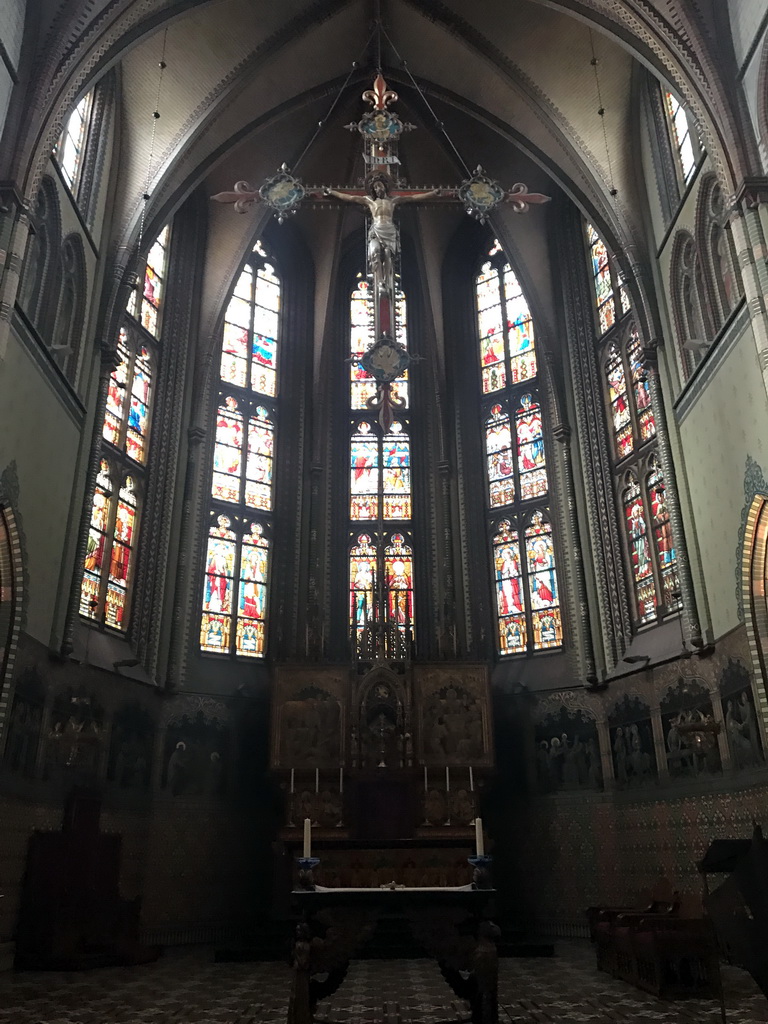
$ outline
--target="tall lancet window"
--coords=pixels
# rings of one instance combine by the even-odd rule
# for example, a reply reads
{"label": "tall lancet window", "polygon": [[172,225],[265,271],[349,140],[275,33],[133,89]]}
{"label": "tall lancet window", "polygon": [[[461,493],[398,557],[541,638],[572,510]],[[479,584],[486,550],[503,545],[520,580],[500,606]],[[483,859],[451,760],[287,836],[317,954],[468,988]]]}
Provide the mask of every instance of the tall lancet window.
{"label": "tall lancet window", "polygon": [[604,242],[592,225],[586,223],[586,237],[590,260],[598,333],[603,336],[630,307],[629,295],[623,277],[610,257]]}
{"label": "tall lancet window", "polygon": [[[349,558],[349,622],[354,648],[361,654],[373,626],[385,627],[408,643],[414,634],[413,553],[410,526],[412,511],[411,452],[409,421],[409,383],[407,371],[392,384],[392,394],[396,412],[391,424],[385,428],[367,402],[376,400],[376,382],[353,361],[350,368]],[[350,357],[360,357],[374,342],[373,306],[369,282],[359,273],[350,297]],[[407,312],[405,295],[398,286],[395,305],[396,335],[399,344],[407,344]]]}
{"label": "tall lancet window", "polygon": [[[135,569],[136,546],[150,450],[153,390],[160,350],[161,322],[161,296],[157,294],[151,331],[137,321],[135,314],[141,303],[138,293],[134,292],[119,332],[115,366],[110,376],[102,433],[102,458],[94,495],[80,598],[80,615],[110,629],[125,631],[128,627],[131,588]],[[157,263],[158,275],[165,277],[169,230],[167,225],[149,252],[163,254],[162,261]]]}
{"label": "tall lancet window", "polygon": [[213,465],[211,470],[209,522],[205,556],[199,650],[207,653],[249,658],[263,658],[266,651],[269,573],[272,527],[270,514],[274,505],[274,459],[277,412],[281,285],[276,269],[261,243],[257,242],[238,278],[225,311],[219,367],[219,391],[214,423]]}
{"label": "tall lancet window", "polygon": [[486,466],[486,501],[489,513],[497,622],[497,651],[504,656],[562,647],[563,633],[553,534],[549,511],[549,487],[544,420],[538,388],[538,370],[533,321],[523,291],[500,246],[495,241],[475,281]]}

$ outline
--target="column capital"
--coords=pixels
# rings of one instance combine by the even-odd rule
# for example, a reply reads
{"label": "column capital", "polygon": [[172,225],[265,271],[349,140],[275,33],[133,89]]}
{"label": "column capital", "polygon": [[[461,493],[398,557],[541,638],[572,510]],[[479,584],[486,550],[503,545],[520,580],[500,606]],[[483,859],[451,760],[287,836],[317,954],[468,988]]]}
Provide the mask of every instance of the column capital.
{"label": "column capital", "polygon": [[768,177],[752,177],[744,178],[738,187],[734,195],[735,202],[748,209],[754,209],[764,203],[768,202]]}

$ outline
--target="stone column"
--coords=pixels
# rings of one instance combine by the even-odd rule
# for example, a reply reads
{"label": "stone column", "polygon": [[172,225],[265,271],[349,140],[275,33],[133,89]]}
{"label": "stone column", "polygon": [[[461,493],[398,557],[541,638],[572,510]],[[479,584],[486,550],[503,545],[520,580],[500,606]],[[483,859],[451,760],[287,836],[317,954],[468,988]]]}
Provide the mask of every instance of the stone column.
{"label": "stone column", "polygon": [[577,626],[582,644],[585,681],[588,686],[593,686],[598,682],[592,633],[591,620],[576,507],[571,447],[571,433],[569,428],[560,424],[553,429],[555,440],[562,445],[563,464],[566,492],[561,500],[568,529],[568,542],[573,560],[574,594],[576,608]]}
{"label": "stone column", "polygon": [[6,213],[0,213],[0,367],[4,361],[10,330],[10,323],[19,288],[21,272],[27,245],[30,227],[28,213],[28,204],[12,186],[0,187],[0,208],[5,209]]}
{"label": "stone column", "polygon": [[712,705],[714,722],[719,726],[719,731],[717,735],[718,747],[723,770],[727,771],[732,768],[732,762],[725,720],[719,691],[716,686],[710,689],[710,698]]}
{"label": "stone column", "polygon": [[604,786],[606,790],[614,790],[616,785],[615,778],[613,760],[610,739],[610,730],[607,720],[597,720],[597,727],[598,739],[601,755],[601,759],[603,774]]}
{"label": "stone column", "polygon": [[745,179],[737,193],[736,200],[730,219],[730,223],[737,250],[759,364],[765,390],[768,395],[768,272],[766,239],[768,216],[768,178],[756,179]]}
{"label": "stone column", "polygon": [[657,450],[666,486],[666,497],[670,523],[677,553],[677,569],[681,596],[684,638],[693,648],[701,648],[704,643],[701,630],[678,492],[677,481],[671,447],[657,358],[658,341],[653,341],[643,352],[656,428]]}

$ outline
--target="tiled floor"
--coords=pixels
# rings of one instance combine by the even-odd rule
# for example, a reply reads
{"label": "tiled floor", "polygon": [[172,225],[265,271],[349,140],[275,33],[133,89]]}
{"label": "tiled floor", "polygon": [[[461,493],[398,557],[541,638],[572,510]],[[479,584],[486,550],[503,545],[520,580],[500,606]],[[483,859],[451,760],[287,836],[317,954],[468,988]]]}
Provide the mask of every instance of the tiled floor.
{"label": "tiled floor", "polygon": [[[215,964],[210,949],[191,948],[169,951],[154,965],[73,973],[29,973],[0,976],[0,1024],[202,1024],[269,1024],[285,1020],[289,972],[279,963]],[[587,944],[562,943],[554,959],[503,959],[500,963],[500,1024],[651,1024],[720,1024],[720,1006],[710,1000],[664,1003],[595,971],[593,952]],[[466,1019],[466,1007],[455,1000],[431,960],[355,962],[337,995],[320,1004],[318,1016],[342,1024],[433,1024]],[[724,969],[728,1024],[767,1024],[768,1001],[756,991],[749,977],[734,968]]]}

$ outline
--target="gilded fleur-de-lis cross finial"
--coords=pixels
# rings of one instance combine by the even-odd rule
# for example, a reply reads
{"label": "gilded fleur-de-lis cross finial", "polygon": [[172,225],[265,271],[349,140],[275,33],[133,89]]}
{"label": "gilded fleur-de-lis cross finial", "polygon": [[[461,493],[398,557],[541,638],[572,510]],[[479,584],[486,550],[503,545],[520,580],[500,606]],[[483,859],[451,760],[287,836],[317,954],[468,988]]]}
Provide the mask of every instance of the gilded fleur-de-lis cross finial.
{"label": "gilded fleur-de-lis cross finial", "polygon": [[373,89],[365,91],[362,95],[363,100],[371,104],[374,110],[385,110],[390,103],[397,101],[398,95],[395,91],[388,89],[387,84],[381,72],[379,72],[373,83]]}

